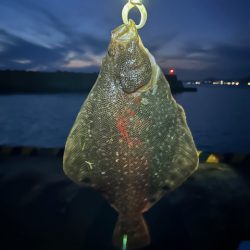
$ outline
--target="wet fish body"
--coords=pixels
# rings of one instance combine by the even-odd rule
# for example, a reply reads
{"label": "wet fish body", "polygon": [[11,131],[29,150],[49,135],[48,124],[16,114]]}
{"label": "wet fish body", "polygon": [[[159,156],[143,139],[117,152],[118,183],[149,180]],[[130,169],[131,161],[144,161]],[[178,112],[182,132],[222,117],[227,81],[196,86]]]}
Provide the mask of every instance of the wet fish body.
{"label": "wet fish body", "polygon": [[173,99],[168,82],[151,54],[143,45],[132,20],[128,25],[123,25],[114,30],[108,52],[103,60],[101,71],[94,86],[82,107],[71,130],[66,143],[64,157],[64,171],[75,183],[88,185],[102,192],[111,205],[119,212],[119,218],[114,233],[113,240],[116,247],[121,247],[123,234],[128,236],[128,249],[138,248],[147,245],[150,241],[148,229],[142,215],[164,195],[182,184],[196,169],[198,165],[198,154],[191,133],[187,125],[185,114],[181,106]]}

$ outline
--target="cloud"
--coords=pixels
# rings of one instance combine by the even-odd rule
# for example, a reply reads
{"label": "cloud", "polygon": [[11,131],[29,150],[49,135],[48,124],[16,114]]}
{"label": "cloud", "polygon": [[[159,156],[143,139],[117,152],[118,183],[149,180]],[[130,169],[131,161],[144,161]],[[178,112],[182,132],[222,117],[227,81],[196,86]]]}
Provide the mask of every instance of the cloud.
{"label": "cloud", "polygon": [[0,37],[2,37],[2,45],[5,49],[0,51],[0,68],[6,68],[24,70],[73,70],[80,71],[98,69],[105,51],[100,48],[96,48],[96,45],[103,42],[89,36],[87,36],[83,45],[77,37],[76,43],[73,38],[62,46],[53,49],[42,46],[12,35],[5,31],[0,30]]}
{"label": "cloud", "polygon": [[214,56],[215,58],[213,66],[209,69],[211,70],[213,69],[216,73],[221,75],[223,77],[236,78],[244,76],[250,75],[250,43],[246,43],[248,44],[219,44],[215,46],[214,47],[211,52]]}
{"label": "cloud", "polygon": [[[31,70],[29,69],[56,70],[64,69],[73,70],[86,70],[100,67],[101,59],[108,45],[108,40],[94,33],[88,32],[88,28],[84,32],[80,32],[74,29],[70,29],[69,25],[62,22],[57,16],[53,14],[44,7],[40,6],[34,2],[13,0],[12,2],[3,1],[0,4],[3,14],[1,17],[4,21],[0,27],[0,68],[22,69]],[[19,19],[18,23],[13,20],[6,21],[7,15],[11,16],[14,15]]]}
{"label": "cloud", "polygon": [[70,60],[67,64],[63,65],[64,68],[74,69],[75,68],[83,68],[88,67],[93,65],[94,64],[90,61],[81,60],[77,59],[72,59],[74,60]]}
{"label": "cloud", "polygon": [[[122,6],[120,2],[109,0],[105,2],[95,0],[91,1],[74,0],[70,1],[55,1],[45,0],[41,1],[23,0],[1,0],[0,5],[0,68],[43,70],[59,70],[88,71],[99,70],[101,59],[107,49],[110,37],[110,30],[121,23],[120,15],[113,15],[114,10],[121,10]],[[250,69],[249,61],[250,55],[249,40],[244,42],[249,36],[248,31],[249,23],[244,22],[245,27],[238,16],[237,21],[230,17],[224,17],[230,19],[230,25],[224,27],[223,22],[217,23],[221,19],[211,18],[210,14],[217,16],[217,2],[211,1],[197,5],[199,10],[194,14],[192,0],[188,5],[182,3],[178,13],[176,7],[182,1],[178,0],[170,3],[160,1],[152,2],[145,2],[151,15],[146,28],[140,31],[145,45],[156,58],[157,62],[164,68],[175,67],[180,78],[203,78],[207,76],[234,77],[249,75]],[[238,8],[237,13],[248,4],[249,0],[244,0],[244,5]],[[111,9],[109,4],[113,4]],[[236,8],[232,8],[233,13]],[[168,11],[166,16],[166,7]]]}
{"label": "cloud", "polygon": [[169,32],[162,34],[157,37],[153,37],[150,35],[148,35],[148,40],[150,41],[145,43],[145,44],[151,53],[156,55],[161,53],[165,50],[172,46],[178,38],[179,33],[175,31],[176,32]]}
{"label": "cloud", "polygon": [[17,60],[13,60],[13,62],[21,64],[26,64],[24,65],[29,64],[33,63],[32,62],[31,60],[27,59],[19,59]]}
{"label": "cloud", "polygon": [[28,4],[29,8],[26,7],[28,2],[22,5],[21,2],[15,4],[13,9],[13,3],[6,3],[4,0],[0,5],[0,29],[6,30],[10,33],[31,43],[42,46],[48,48],[53,48],[61,45],[61,44],[66,38],[65,28],[64,30],[65,25],[59,25],[59,21],[52,15],[48,13],[40,8],[39,9],[34,7],[36,5],[29,5]]}
{"label": "cloud", "polygon": [[81,69],[91,67],[100,66],[102,56],[97,56],[93,54],[89,53],[87,53],[80,59],[79,60],[79,55],[74,52],[70,51],[66,58],[66,63],[61,67],[68,69]]}
{"label": "cloud", "polygon": [[69,39],[65,45],[66,46],[70,49],[77,51],[80,53],[86,52],[90,52],[96,54],[103,54],[103,52],[107,49],[109,41],[102,38],[100,38],[92,34],[84,33],[81,34],[75,34]]}
{"label": "cloud", "polygon": [[0,53],[4,51],[5,51],[5,46],[2,44],[0,44]]}
{"label": "cloud", "polygon": [[16,65],[18,69],[26,69],[27,64],[20,64],[20,61],[26,60],[30,61],[30,66],[32,67],[37,66],[42,64],[47,66],[47,68],[52,67],[53,69],[54,65],[53,64],[62,58],[60,54],[61,48],[53,49],[47,48],[40,45],[34,44],[21,38],[17,37],[6,32],[7,31],[0,30],[0,36],[4,36],[7,41],[11,41],[11,43],[3,43],[6,49],[0,53],[0,63],[5,64],[5,68],[15,68]]}
{"label": "cloud", "polygon": [[244,76],[250,75],[250,43],[248,42],[239,44],[219,43],[208,46],[200,44],[194,43],[189,43],[182,47],[176,55],[167,56],[169,55],[159,56],[158,61],[163,68],[175,67],[180,74],[180,75],[191,79],[195,76],[202,78],[210,76],[221,78],[231,78],[235,79],[240,78]]}

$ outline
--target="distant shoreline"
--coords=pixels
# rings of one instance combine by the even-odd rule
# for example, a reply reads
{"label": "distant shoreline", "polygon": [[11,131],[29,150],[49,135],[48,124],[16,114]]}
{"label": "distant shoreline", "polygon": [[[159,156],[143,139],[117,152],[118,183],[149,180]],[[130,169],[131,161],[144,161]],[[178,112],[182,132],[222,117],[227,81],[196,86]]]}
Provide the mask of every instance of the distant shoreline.
{"label": "distant shoreline", "polygon": [[23,93],[61,93],[68,92],[66,93],[75,92],[89,92],[94,84],[98,75],[97,73],[83,73],[61,72],[35,72],[17,71],[13,71],[8,70],[4,71],[0,71],[0,94]]}
{"label": "distant shoreline", "polygon": [[[7,70],[5,71],[0,71],[0,94],[8,95],[9,94],[45,94],[68,93],[85,93],[90,91],[94,84],[98,76],[98,73],[88,73],[60,72],[42,72],[20,71],[15,71]],[[170,77],[166,76],[170,84],[171,89],[173,93],[178,93],[186,91],[195,91],[196,88],[184,88],[182,82],[178,80],[176,76],[174,77]]]}

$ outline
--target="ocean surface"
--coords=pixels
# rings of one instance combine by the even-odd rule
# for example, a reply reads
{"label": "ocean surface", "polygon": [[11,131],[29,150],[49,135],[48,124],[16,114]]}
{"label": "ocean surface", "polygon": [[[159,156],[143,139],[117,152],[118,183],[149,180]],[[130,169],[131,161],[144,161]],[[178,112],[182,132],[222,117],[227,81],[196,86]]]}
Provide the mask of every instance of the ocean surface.
{"label": "ocean surface", "polygon": [[[198,149],[203,151],[214,152],[222,152],[227,153],[231,152],[246,153],[250,153],[250,88],[216,87],[199,87],[197,92],[186,92],[175,95],[175,99],[185,108],[188,123],[193,135]],[[73,124],[80,107],[87,95],[88,94],[64,94],[20,95],[0,95],[0,145],[15,146],[58,147],[63,147],[70,129]]]}

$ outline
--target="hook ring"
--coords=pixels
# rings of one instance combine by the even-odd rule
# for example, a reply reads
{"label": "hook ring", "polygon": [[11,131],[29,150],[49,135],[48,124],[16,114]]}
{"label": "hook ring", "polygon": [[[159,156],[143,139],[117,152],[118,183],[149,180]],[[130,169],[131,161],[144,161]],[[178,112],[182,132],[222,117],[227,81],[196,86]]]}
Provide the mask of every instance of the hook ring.
{"label": "hook ring", "polygon": [[133,3],[133,0],[132,1],[130,0],[124,7],[122,11],[122,17],[124,24],[128,24],[129,20],[128,19],[129,12],[134,8],[138,8],[139,11],[141,15],[141,19],[139,24],[137,25],[136,26],[137,29],[139,29],[143,28],[147,20],[147,11],[145,7],[142,3],[139,4]]}

